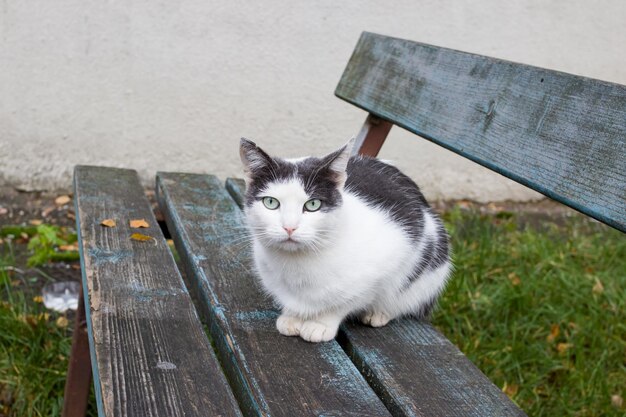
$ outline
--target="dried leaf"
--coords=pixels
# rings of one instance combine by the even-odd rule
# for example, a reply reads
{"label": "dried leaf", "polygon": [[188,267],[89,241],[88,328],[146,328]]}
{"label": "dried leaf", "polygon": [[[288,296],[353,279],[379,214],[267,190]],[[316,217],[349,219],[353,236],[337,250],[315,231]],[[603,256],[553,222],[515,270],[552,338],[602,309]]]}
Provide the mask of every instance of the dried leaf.
{"label": "dried leaf", "polygon": [[602,283],[599,279],[596,278],[596,282],[592,289],[592,292],[595,294],[602,294],[604,291],[604,287]]}
{"label": "dried leaf", "polygon": [[521,284],[521,280],[514,271],[508,275],[508,278],[511,282],[513,286],[516,286]]}
{"label": "dried leaf", "polygon": [[70,245],[63,245],[59,246],[59,249],[63,251],[78,251],[78,243],[76,242]]}
{"label": "dried leaf", "polygon": [[558,324],[552,324],[551,327],[550,333],[547,337],[547,341],[548,343],[552,343],[560,333],[560,329]]}
{"label": "dried leaf", "polygon": [[58,197],[55,199],[55,204],[58,206],[62,206],[68,204],[71,200],[71,198],[67,195],[63,195]]}
{"label": "dried leaf", "polygon": [[43,301],[43,297],[41,296],[35,296],[34,298],[33,296],[33,301],[38,303],[42,303]]}
{"label": "dried leaf", "polygon": [[99,223],[103,226],[108,227],[116,227],[116,223],[115,220],[111,219],[106,219]]}
{"label": "dried leaf", "polygon": [[8,209],[4,207],[0,207],[0,215],[3,215],[8,213]]}
{"label": "dried leaf", "polygon": [[68,326],[69,322],[67,318],[63,316],[59,316],[56,321],[56,325],[61,328],[65,328]]}
{"label": "dried leaf", "polygon": [[502,390],[507,396],[511,397],[515,396],[518,392],[520,387],[516,384],[509,384],[505,382],[504,386],[503,386]]}
{"label": "dried leaf", "polygon": [[50,206],[41,211],[43,212],[40,214],[45,218],[49,216],[52,211],[56,210],[56,207],[54,206]]}
{"label": "dried leaf", "polygon": [[133,233],[130,238],[133,240],[138,241],[149,241],[154,240],[154,238],[150,236],[138,233]]}
{"label": "dried leaf", "polygon": [[574,345],[570,344],[571,343],[558,343],[557,345],[557,349],[560,354],[562,354]]}
{"label": "dried leaf", "polygon": [[616,394],[611,396],[611,403],[613,407],[620,409],[623,407],[624,403],[623,399],[620,395]]}
{"label": "dried leaf", "polygon": [[36,226],[38,226],[42,224],[42,220],[36,219],[34,219],[29,221],[29,224]]}
{"label": "dried leaf", "polygon": [[148,222],[144,219],[137,219],[133,220],[130,220],[130,227],[133,228],[148,228],[149,226]]}

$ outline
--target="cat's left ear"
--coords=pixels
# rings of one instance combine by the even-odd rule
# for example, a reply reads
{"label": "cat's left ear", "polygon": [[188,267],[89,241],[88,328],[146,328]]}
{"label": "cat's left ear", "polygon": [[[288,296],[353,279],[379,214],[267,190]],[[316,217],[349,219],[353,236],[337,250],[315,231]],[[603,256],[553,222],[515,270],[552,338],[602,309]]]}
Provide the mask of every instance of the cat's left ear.
{"label": "cat's left ear", "polygon": [[354,136],[340,149],[328,155],[323,158],[323,163],[327,165],[335,183],[339,189],[343,189],[347,178],[346,168],[351,155],[355,140]]}

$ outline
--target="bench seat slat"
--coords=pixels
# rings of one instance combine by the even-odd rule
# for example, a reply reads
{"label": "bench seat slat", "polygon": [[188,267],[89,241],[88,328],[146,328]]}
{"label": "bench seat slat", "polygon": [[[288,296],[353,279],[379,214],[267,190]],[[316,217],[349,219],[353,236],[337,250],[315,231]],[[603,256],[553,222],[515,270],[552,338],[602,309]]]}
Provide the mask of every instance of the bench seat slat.
{"label": "bench seat slat", "polygon": [[[410,319],[394,320],[385,327],[375,329],[351,322],[342,325],[338,339],[343,347],[394,416],[465,416],[476,417],[525,416],[524,412],[520,409],[450,342],[428,323]],[[242,209],[245,185],[242,180],[229,178],[226,182],[226,187]]]}
{"label": "bench seat slat", "polygon": [[[101,167],[77,166],[74,175],[76,213],[93,373],[99,416],[203,416],[208,415],[241,416],[238,406],[218,363],[171,253],[156,221],[135,171]],[[129,229],[130,219],[146,219],[151,227],[143,229]],[[132,241],[129,236],[136,232],[153,237],[150,241]],[[118,225],[110,228],[100,225],[104,219],[114,219]]]}
{"label": "bench seat slat", "polygon": [[275,327],[277,312],[270,300],[261,293],[253,275],[251,253],[247,242],[243,214],[222,183],[212,176],[174,173],[158,173],[157,178],[158,200],[190,280],[195,281],[197,296],[205,314],[216,349],[245,415],[299,416],[326,415],[390,416],[388,411],[336,341],[322,344],[312,344],[295,337],[286,337],[279,334]]}
{"label": "bench seat slat", "polygon": [[395,38],[364,32],[361,37],[335,91],[336,96],[376,115],[599,220],[626,232],[626,86]]}

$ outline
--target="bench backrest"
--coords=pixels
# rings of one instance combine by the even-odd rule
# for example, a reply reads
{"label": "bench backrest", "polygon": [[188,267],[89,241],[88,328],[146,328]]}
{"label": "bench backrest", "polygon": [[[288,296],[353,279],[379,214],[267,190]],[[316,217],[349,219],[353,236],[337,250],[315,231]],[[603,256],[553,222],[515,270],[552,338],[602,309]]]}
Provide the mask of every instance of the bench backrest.
{"label": "bench backrest", "polygon": [[[418,43],[365,32],[360,38],[335,92],[337,96],[367,111],[371,114],[408,130],[622,231],[626,231],[626,86]],[[386,131],[377,140],[382,144]]]}

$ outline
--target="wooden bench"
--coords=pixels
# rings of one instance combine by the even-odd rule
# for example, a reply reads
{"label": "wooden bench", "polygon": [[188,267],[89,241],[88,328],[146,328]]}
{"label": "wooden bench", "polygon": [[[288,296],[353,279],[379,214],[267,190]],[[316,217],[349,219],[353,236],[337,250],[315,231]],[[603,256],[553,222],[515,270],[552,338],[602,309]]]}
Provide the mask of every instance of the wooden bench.
{"label": "wooden bench", "polygon": [[[278,312],[267,297],[262,296],[251,268],[251,251],[243,238],[242,181],[229,179],[224,184],[212,175],[158,173],[156,188],[158,201],[187,277],[184,281],[133,170],[80,166],[75,169],[75,200],[82,264],[86,320],[78,318],[66,391],[65,416],[83,415],[90,380],[87,363],[91,360],[97,405],[100,416],[198,416],[202,415],[291,416],[445,416],[521,416],[525,415],[454,346],[428,323],[404,318],[377,330],[350,322],[343,324],[337,340],[317,345],[279,335],[274,324]],[[624,231],[626,224],[626,157],[626,88],[622,86],[364,32],[335,92],[337,96],[370,112],[358,138],[358,152],[375,156],[394,123]],[[131,230],[128,221],[145,217],[151,227]],[[103,219],[116,219],[116,228],[101,226]],[[148,235],[149,240],[131,240],[132,233]]]}

